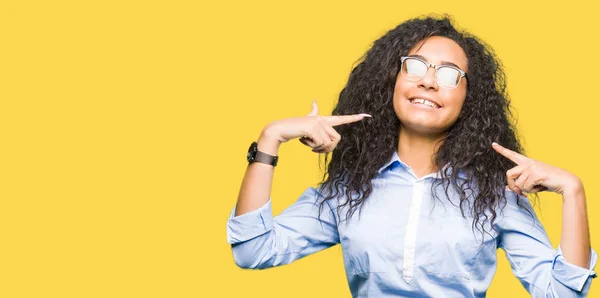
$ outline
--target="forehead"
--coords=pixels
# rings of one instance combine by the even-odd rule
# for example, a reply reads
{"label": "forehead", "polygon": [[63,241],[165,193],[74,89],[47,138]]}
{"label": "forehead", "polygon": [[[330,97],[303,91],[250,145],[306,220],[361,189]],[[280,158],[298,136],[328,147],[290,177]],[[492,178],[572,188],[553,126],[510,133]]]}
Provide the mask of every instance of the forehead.
{"label": "forehead", "polygon": [[409,55],[419,55],[426,58],[427,62],[435,64],[443,64],[440,62],[450,62],[455,64],[467,72],[467,58],[462,48],[454,41],[448,38],[439,36],[434,36],[425,39],[419,42],[409,51]]}

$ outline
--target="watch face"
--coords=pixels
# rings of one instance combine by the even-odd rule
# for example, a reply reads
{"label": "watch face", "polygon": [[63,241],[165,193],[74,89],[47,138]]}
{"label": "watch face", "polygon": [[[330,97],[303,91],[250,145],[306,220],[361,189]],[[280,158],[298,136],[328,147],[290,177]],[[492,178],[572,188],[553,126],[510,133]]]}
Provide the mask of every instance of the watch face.
{"label": "watch face", "polygon": [[250,162],[254,162],[257,150],[258,150],[256,142],[253,142],[248,150],[247,157],[247,161]]}

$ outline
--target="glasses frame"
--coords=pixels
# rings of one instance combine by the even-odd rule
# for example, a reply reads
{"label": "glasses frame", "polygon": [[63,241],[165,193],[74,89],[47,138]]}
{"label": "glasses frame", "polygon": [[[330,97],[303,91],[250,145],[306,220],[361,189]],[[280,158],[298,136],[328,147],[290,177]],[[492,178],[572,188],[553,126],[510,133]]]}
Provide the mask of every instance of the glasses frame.
{"label": "glasses frame", "polygon": [[[437,85],[443,88],[448,89],[455,89],[460,83],[463,77],[468,78],[466,72],[457,67],[449,65],[437,65],[429,63],[420,58],[407,56],[401,57],[400,73],[403,78],[407,80],[412,82],[416,82],[422,80],[427,74],[429,68],[434,68],[435,72],[435,81]],[[402,68],[405,60],[412,59],[417,60],[425,64],[427,67],[426,73],[422,77],[417,80],[413,80],[406,77],[402,73]],[[442,86],[438,83],[438,79],[437,74],[439,69],[444,67],[451,68],[457,70],[460,74],[459,80],[454,87],[450,87]]]}

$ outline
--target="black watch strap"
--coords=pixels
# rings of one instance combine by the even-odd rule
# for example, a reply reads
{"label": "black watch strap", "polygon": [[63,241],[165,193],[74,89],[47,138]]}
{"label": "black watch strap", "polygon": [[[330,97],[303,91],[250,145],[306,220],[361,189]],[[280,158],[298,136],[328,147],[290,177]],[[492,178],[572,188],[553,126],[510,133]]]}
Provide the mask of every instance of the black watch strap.
{"label": "black watch strap", "polygon": [[255,161],[271,165],[275,167],[277,164],[278,160],[278,156],[274,156],[258,151],[257,150],[255,157]]}

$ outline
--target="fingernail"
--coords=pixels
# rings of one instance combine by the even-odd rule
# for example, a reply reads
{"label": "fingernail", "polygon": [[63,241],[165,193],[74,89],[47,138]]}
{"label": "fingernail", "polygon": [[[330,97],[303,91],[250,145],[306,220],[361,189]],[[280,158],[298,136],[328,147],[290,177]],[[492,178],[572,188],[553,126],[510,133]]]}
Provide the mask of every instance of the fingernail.
{"label": "fingernail", "polygon": [[492,146],[499,146],[499,144],[495,142],[494,143],[493,141]]}
{"label": "fingernail", "polygon": [[313,103],[313,105],[316,104],[317,99],[315,98],[313,101],[312,105]]}
{"label": "fingernail", "polygon": [[367,117],[371,117],[372,119],[372,116],[370,114],[362,113],[358,115],[360,116]]}

